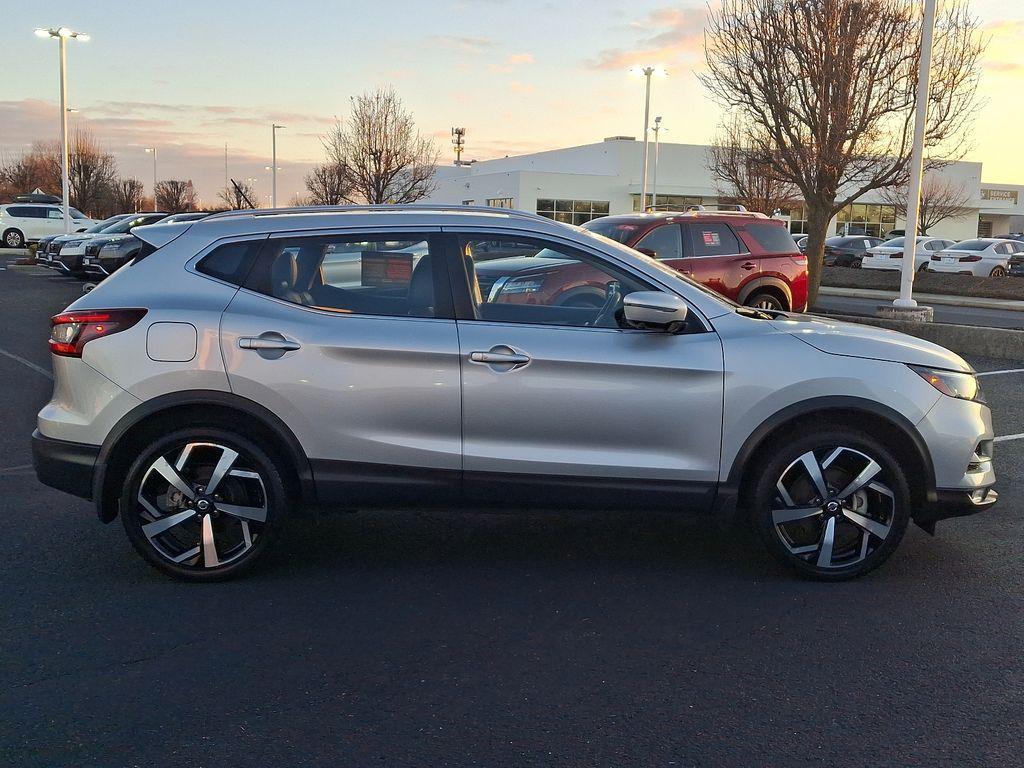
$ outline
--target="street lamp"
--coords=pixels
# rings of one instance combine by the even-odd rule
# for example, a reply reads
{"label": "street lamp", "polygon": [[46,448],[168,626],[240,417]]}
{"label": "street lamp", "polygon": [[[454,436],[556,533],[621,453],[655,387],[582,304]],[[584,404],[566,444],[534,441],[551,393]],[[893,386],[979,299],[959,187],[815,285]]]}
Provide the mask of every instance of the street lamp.
{"label": "street lamp", "polygon": [[147,147],[143,149],[147,154],[152,154],[153,158],[153,208],[154,212],[157,211],[157,192],[156,188],[157,184],[157,147]]}
{"label": "street lamp", "polygon": [[84,42],[89,40],[89,35],[72,30],[66,27],[56,28],[35,28],[36,37],[57,39],[59,44],[60,100],[61,134],[62,203],[65,235],[69,233],[71,228],[69,197],[69,160],[68,137],[68,118],[66,74],[66,42],[70,37]]}
{"label": "street lamp", "polygon": [[667,71],[659,66],[635,66],[630,69],[630,73],[643,75],[646,81],[645,88],[644,128],[643,149],[643,159],[641,201],[640,212],[646,211],[647,201],[647,189],[649,146],[649,121],[651,86],[651,78],[653,74],[663,78],[668,75]]}
{"label": "street lamp", "polygon": [[278,129],[286,128],[285,126],[274,123],[272,125],[272,166],[271,164],[272,175],[271,208],[277,208],[276,187],[276,178],[278,168],[276,162],[276,133]]}
{"label": "street lamp", "polygon": [[657,174],[660,154],[659,147],[659,135],[661,130],[668,130],[661,127],[662,116],[655,116],[653,132],[655,136],[655,152],[654,167],[652,179],[652,208],[657,211]]}

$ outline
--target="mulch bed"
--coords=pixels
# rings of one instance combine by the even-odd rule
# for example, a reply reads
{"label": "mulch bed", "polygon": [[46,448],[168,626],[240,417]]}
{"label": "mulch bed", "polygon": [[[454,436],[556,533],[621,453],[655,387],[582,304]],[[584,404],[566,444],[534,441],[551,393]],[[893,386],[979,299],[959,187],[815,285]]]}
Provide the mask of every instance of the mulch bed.
{"label": "mulch bed", "polygon": [[[914,282],[914,293],[924,293],[986,298],[1024,300],[1024,279],[1018,277],[988,278],[926,272],[916,274]],[[824,267],[821,286],[882,290],[898,292],[900,284],[900,273],[895,271],[868,270],[839,267]]]}

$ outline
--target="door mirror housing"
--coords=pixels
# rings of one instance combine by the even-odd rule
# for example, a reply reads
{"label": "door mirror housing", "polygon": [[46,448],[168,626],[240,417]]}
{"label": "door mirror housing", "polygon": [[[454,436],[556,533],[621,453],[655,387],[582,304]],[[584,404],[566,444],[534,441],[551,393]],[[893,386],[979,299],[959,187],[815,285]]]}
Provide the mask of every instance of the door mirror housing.
{"label": "door mirror housing", "polygon": [[663,330],[670,333],[677,333],[685,326],[688,314],[688,306],[681,298],[673,294],[657,291],[640,291],[627,294],[623,300],[623,315],[628,323],[644,328]]}

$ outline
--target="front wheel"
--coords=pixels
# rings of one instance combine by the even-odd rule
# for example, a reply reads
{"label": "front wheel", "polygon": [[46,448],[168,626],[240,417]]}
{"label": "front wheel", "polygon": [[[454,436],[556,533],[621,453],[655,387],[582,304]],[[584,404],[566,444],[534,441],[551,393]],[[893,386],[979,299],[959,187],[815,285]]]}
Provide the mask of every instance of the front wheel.
{"label": "front wheel", "polygon": [[12,248],[22,248],[25,242],[23,234],[18,229],[8,229],[3,236],[3,240],[5,247]]}
{"label": "front wheel", "polygon": [[273,460],[246,437],[218,428],[191,427],[158,439],[140,453],[126,476],[119,509],[128,538],[140,554],[160,571],[186,581],[214,581],[232,577],[251,567],[278,534],[285,516],[286,497],[280,471]]}
{"label": "front wheel", "polygon": [[903,536],[910,518],[910,491],[900,464],[881,443],[865,433],[835,425],[782,445],[768,456],[758,473],[751,498],[753,521],[769,551],[797,573],[811,578],[834,581],[858,577],[878,567],[892,554]]}

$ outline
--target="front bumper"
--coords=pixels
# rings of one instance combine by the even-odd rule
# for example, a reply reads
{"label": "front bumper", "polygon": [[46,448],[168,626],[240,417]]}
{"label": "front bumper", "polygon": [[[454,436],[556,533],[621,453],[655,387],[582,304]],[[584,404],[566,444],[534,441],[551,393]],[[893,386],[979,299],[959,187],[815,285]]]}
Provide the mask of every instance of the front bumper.
{"label": "front bumper", "polygon": [[33,464],[39,481],[49,486],[82,498],[91,499],[95,466],[100,450],[100,446],[64,441],[43,436],[38,429],[33,432],[32,441]]}
{"label": "front bumper", "polygon": [[935,523],[941,520],[972,515],[987,510],[998,502],[998,493],[990,487],[970,491],[963,489],[938,489],[935,493],[935,499],[923,509],[916,510],[913,516],[914,522],[929,533],[933,533]]}

